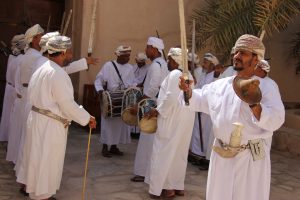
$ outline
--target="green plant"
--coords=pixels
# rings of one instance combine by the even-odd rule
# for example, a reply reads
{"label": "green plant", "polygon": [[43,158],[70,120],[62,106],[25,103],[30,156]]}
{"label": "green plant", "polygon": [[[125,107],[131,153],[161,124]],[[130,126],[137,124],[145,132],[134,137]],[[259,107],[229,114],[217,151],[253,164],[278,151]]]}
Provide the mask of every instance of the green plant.
{"label": "green plant", "polygon": [[271,37],[274,32],[279,32],[285,29],[295,16],[300,13],[300,0],[206,0],[206,7],[203,9],[195,9],[190,21],[195,18],[196,24],[196,46],[198,50],[206,47],[207,46],[211,46],[214,50],[222,62],[224,62],[228,60],[232,47],[239,36],[246,33],[260,36],[262,30],[266,30],[266,36]]}

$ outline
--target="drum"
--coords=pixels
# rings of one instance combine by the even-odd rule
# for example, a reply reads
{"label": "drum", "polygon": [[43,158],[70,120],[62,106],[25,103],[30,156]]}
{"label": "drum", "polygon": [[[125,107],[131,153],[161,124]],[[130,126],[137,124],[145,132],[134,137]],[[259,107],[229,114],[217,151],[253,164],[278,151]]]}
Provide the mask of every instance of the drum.
{"label": "drum", "polygon": [[147,119],[143,116],[152,109],[150,108],[156,108],[156,106],[157,106],[155,101],[151,99],[144,99],[138,103],[138,123],[139,127],[142,132],[152,134],[156,132],[157,126],[157,117],[153,117],[149,119]]}
{"label": "drum", "polygon": [[121,116],[123,121],[128,125],[133,126],[137,126],[138,124],[138,119],[137,114],[132,114],[131,110],[132,110],[133,107],[137,105],[138,101],[142,98],[142,93],[140,89],[135,87],[133,87],[126,89],[123,96],[122,105],[122,114]]}
{"label": "drum", "polygon": [[102,95],[101,104],[101,108],[102,116],[106,118],[107,117],[121,117],[122,109],[122,103],[123,99],[124,91],[120,90],[118,91],[113,91],[115,92],[107,91],[103,91]]}

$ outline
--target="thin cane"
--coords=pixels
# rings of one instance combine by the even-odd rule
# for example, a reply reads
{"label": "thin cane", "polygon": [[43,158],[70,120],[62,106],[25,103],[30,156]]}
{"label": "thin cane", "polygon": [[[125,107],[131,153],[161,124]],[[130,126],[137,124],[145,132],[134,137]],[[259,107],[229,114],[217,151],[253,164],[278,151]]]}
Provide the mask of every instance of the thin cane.
{"label": "thin cane", "polygon": [[85,194],[86,183],[86,179],[88,164],[89,153],[90,147],[90,142],[92,129],[91,127],[89,131],[88,144],[86,156],[85,170],[84,175],[83,185],[82,194],[82,200],[86,199],[84,198]]}

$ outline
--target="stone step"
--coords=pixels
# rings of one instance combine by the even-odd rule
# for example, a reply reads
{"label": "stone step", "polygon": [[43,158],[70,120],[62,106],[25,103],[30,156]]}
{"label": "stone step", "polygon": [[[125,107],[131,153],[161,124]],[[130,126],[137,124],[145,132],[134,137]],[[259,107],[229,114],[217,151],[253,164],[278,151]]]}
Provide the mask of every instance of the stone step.
{"label": "stone step", "polygon": [[281,151],[285,151],[289,152],[294,155],[299,156],[300,156],[300,130],[284,126],[279,129],[280,130],[275,131],[273,137],[272,148]]}

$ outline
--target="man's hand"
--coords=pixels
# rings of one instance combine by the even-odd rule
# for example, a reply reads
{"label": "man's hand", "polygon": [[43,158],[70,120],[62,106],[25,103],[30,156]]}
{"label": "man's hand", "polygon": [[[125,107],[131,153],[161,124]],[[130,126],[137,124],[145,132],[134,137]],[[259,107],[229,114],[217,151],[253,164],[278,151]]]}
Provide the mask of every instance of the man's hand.
{"label": "man's hand", "polygon": [[258,104],[250,105],[249,106],[253,114],[258,121],[259,121],[261,116],[262,108],[259,102]]}
{"label": "man's hand", "polygon": [[188,96],[188,98],[191,98],[192,94],[192,92],[191,85],[193,84],[193,80],[189,80],[189,83],[187,84],[185,79],[184,76],[180,76],[179,85],[179,87],[182,91],[187,92]]}
{"label": "man's hand", "polygon": [[96,127],[97,121],[96,123],[95,117],[91,116],[89,122],[89,126],[91,129],[95,129]]}
{"label": "man's hand", "polygon": [[159,113],[155,108],[151,108],[151,110],[149,112],[145,113],[144,117],[147,119],[154,118],[152,117],[157,117]]}
{"label": "man's hand", "polygon": [[99,59],[97,58],[91,57],[87,57],[85,58],[88,65],[98,65],[99,63]]}

